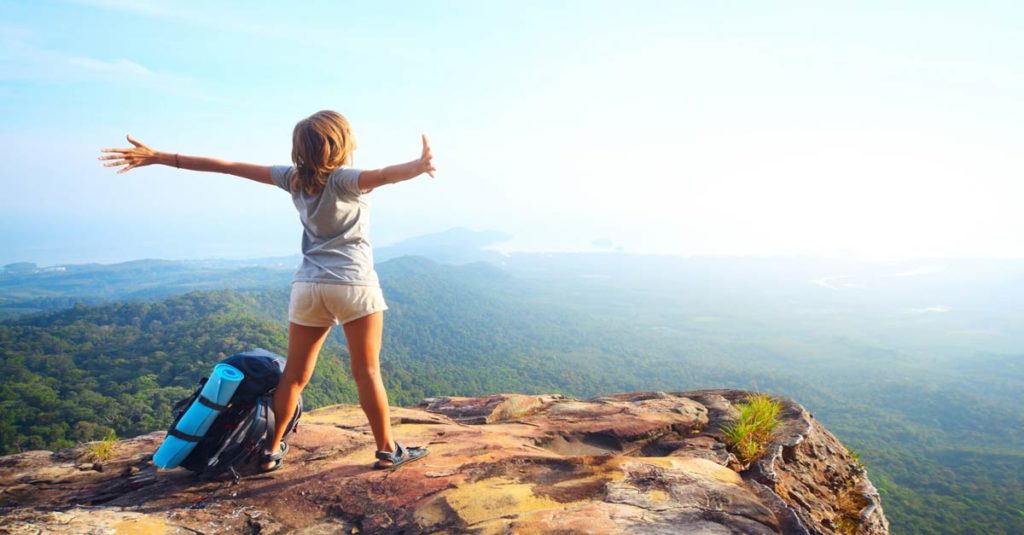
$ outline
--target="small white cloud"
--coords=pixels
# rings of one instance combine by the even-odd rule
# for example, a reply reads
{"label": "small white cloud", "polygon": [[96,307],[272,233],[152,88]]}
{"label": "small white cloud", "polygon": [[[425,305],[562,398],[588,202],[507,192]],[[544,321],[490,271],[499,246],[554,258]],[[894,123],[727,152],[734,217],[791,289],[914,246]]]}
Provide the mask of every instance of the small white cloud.
{"label": "small white cloud", "polygon": [[856,289],[865,288],[866,284],[855,282],[840,282],[846,279],[851,279],[854,277],[848,276],[829,276],[812,280],[811,283],[825,288],[838,290],[843,288]]}
{"label": "small white cloud", "polygon": [[843,277],[823,277],[816,279],[812,280],[811,283],[825,288],[834,289],[838,289],[838,286],[833,285],[831,281],[838,279]]}
{"label": "small white cloud", "polygon": [[948,306],[928,306],[926,307],[921,307],[905,309],[903,313],[912,314],[918,314],[941,313],[945,313],[951,310]]}

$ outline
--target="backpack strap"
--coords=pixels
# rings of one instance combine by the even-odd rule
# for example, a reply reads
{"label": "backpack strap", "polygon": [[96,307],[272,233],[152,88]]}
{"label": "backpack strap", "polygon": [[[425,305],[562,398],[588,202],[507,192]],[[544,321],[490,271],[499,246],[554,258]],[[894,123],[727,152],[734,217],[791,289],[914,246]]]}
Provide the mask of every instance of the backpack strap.
{"label": "backpack strap", "polygon": [[[267,421],[266,443],[269,444],[273,441],[274,435],[276,431],[276,416],[274,411],[270,404],[264,402],[265,417]],[[270,396],[265,396],[264,399],[268,397]]]}
{"label": "backpack strap", "polygon": [[205,397],[206,396],[199,395],[196,400],[201,404],[209,408],[220,411],[228,410],[228,406],[226,405],[219,404]]}
{"label": "backpack strap", "polygon": [[175,428],[171,428],[167,433],[167,435],[175,437],[188,442],[195,442],[197,443],[201,441],[203,437],[195,435],[184,433],[180,431]]}

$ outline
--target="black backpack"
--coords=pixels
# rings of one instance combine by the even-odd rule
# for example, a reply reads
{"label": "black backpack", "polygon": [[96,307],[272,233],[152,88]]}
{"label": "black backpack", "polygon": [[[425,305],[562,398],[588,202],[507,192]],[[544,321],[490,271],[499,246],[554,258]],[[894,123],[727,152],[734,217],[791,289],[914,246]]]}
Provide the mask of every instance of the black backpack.
{"label": "black backpack", "polygon": [[[244,378],[231,398],[227,406],[214,421],[210,428],[180,465],[200,476],[213,478],[229,472],[236,484],[242,473],[256,472],[259,459],[272,435],[275,428],[275,417],[272,404],[273,394],[284,368],[284,358],[266,350],[258,348],[228,357],[220,362],[233,366],[244,374]],[[208,378],[204,377],[193,394],[175,404],[172,409],[173,422],[168,431],[174,430],[179,420],[199,395]],[[285,435],[295,431],[303,410],[302,400],[300,395],[296,409],[286,428]]]}

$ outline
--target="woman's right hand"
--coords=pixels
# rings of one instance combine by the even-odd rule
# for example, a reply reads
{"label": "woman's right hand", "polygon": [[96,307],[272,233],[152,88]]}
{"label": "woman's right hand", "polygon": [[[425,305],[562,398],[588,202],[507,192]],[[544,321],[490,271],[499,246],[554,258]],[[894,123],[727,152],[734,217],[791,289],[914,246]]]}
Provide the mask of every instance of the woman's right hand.
{"label": "woman's right hand", "polygon": [[127,135],[127,140],[134,146],[129,148],[106,148],[100,150],[107,155],[98,156],[98,160],[110,162],[104,163],[104,167],[112,167],[125,166],[117,171],[117,173],[123,173],[135,168],[162,162],[163,153],[158,152],[136,140],[131,136]]}

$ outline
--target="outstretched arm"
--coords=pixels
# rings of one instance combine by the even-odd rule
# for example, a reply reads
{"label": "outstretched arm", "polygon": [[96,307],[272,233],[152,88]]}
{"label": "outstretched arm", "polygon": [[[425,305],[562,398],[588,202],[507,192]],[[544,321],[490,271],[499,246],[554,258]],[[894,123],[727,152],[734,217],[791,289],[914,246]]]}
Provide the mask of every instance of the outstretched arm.
{"label": "outstretched arm", "polygon": [[189,170],[230,174],[267,184],[272,184],[270,167],[240,162],[234,162],[212,158],[185,155],[156,151],[136,140],[128,134],[127,139],[133,146],[129,148],[105,148],[100,151],[106,153],[97,159],[108,161],[103,165],[109,167],[123,167],[116,172],[123,173],[135,168],[155,164],[165,165]]}
{"label": "outstretched arm", "polygon": [[424,134],[422,138],[422,152],[420,158],[406,163],[394,165],[379,169],[362,171],[359,177],[359,189],[365,192],[380,186],[404,181],[426,173],[433,178],[436,170],[432,163],[432,155],[428,137]]}

